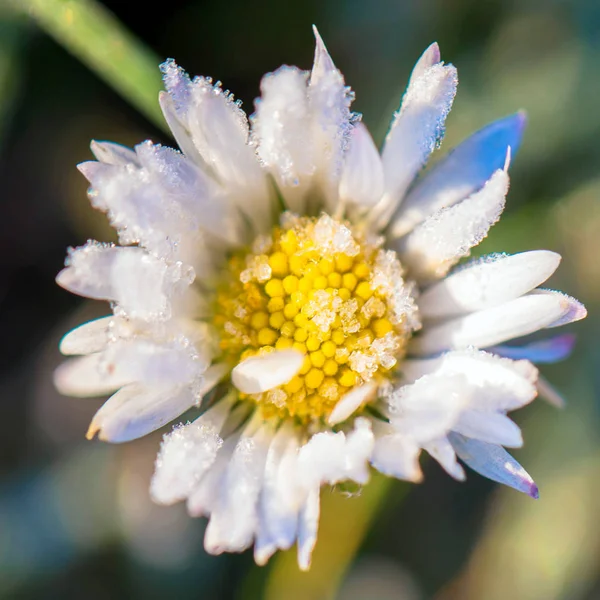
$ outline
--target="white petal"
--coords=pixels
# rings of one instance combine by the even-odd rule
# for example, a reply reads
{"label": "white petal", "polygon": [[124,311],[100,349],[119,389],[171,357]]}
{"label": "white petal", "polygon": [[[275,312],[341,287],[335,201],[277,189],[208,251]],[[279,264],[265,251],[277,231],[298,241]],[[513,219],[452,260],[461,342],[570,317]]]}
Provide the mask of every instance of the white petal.
{"label": "white petal", "polygon": [[349,146],[345,159],[340,182],[339,191],[340,201],[346,206],[355,209],[358,214],[363,213],[372,207],[380,200],[384,190],[384,181],[383,168],[378,151],[368,130],[364,124],[359,122],[353,129],[350,137]]}
{"label": "white petal", "polygon": [[391,221],[387,234],[393,238],[404,236],[429,216],[443,208],[454,205],[480,189],[496,170],[502,168],[505,162],[506,152],[510,146],[513,156],[519,147],[526,120],[524,113],[517,113],[491,123],[468,138],[458,146],[452,149],[443,159],[438,162],[412,187]]}
{"label": "white petal", "polygon": [[462,412],[458,420],[453,427],[454,431],[464,436],[487,442],[493,444],[497,444],[509,447],[522,447],[523,441],[520,429],[512,420],[505,415],[499,413],[487,412],[476,410],[476,402],[473,402],[474,409]]}
{"label": "white petal", "polygon": [[459,458],[467,464],[471,469],[492,480],[509,486],[530,496],[536,500],[539,496],[538,488],[530,476],[513,457],[508,454],[502,447],[470,439],[454,433],[450,435],[450,440]]}
{"label": "white petal", "polygon": [[537,382],[537,387],[539,396],[557,408],[563,408],[566,406],[566,402],[564,398],[556,388],[544,377],[540,376]]}
{"label": "white petal", "polygon": [[449,349],[462,349],[474,346],[483,348],[501,343],[507,340],[529,334],[552,324],[569,311],[570,304],[563,301],[560,296],[529,294],[499,306],[456,318],[441,325],[425,328],[422,334],[411,342],[410,349],[411,354],[418,355],[434,354]]}
{"label": "white petal", "polygon": [[237,444],[222,480],[219,492],[218,501],[212,510],[211,517],[206,529],[204,544],[206,551],[212,554],[219,554],[225,551],[231,552],[241,551],[250,546],[258,527],[258,501],[263,482],[265,463],[269,447],[273,437],[272,425],[263,425],[255,432],[249,433],[255,425],[251,422]]}
{"label": "white petal", "polygon": [[420,447],[409,437],[399,434],[389,434],[377,438],[375,444],[371,461],[372,466],[383,474],[405,480],[416,482],[420,482],[423,477],[419,464]]}
{"label": "white petal", "polygon": [[277,546],[271,539],[267,530],[263,528],[260,528],[257,533],[254,545],[254,560],[258,566],[264,566],[277,550]]}
{"label": "white petal", "polygon": [[536,288],[552,275],[560,263],[561,256],[551,251],[540,250],[517,254],[512,256],[505,255],[485,257],[449,276],[425,290],[419,299],[419,309],[426,318],[436,318],[454,316],[495,306],[516,298]]}
{"label": "white petal", "polygon": [[461,411],[471,400],[471,391],[464,376],[460,374],[451,375],[426,375],[413,384],[400,387],[387,398],[388,405],[387,410],[391,425],[395,432],[418,442],[423,443],[436,439],[445,435],[450,431],[457,420]]}
{"label": "white petal", "polygon": [[103,141],[97,141],[95,140],[91,142],[91,149],[97,160],[103,163],[111,165],[124,166],[128,164],[138,165],[138,161],[135,152],[129,148],[115,143]]}
{"label": "white petal", "polygon": [[255,356],[244,360],[235,367],[232,372],[232,382],[241,392],[251,394],[267,391],[290,381],[297,373],[301,367],[305,356],[298,351],[290,349],[272,352],[261,356]]}
{"label": "white petal", "polygon": [[122,310],[130,316],[144,320],[165,320],[171,316],[171,298],[174,294],[181,293],[193,280],[194,274],[188,270],[182,272],[181,267],[176,265],[170,266],[139,248],[127,247],[116,247],[90,242],[88,244],[70,252],[66,262],[66,268],[59,273],[56,279],[57,283],[73,293],[91,298],[116,301]]}
{"label": "white petal", "polygon": [[219,434],[231,407],[231,403],[224,400],[218,403],[193,422],[186,425],[175,427],[172,432],[164,436],[160,451],[156,459],[155,470],[151,483],[150,492],[153,500],[158,503],[168,505],[187,498],[203,476],[213,464],[223,441]]}
{"label": "white petal", "polygon": [[508,174],[503,170],[498,170],[480,191],[474,194],[459,204],[449,208],[440,210],[416,228],[407,236],[398,242],[396,246],[402,262],[408,269],[412,277],[425,281],[433,280],[444,276],[452,266],[462,258],[469,255],[471,248],[481,242],[487,235],[490,228],[499,218],[504,208],[509,183]]}
{"label": "white petal", "polygon": [[61,394],[70,396],[85,397],[100,396],[112,392],[125,385],[131,383],[135,380],[131,373],[109,371],[106,367],[105,353],[97,353],[68,360],[61,364],[54,373],[54,385]]}
{"label": "white petal", "polygon": [[89,354],[103,350],[107,346],[110,341],[113,330],[119,330],[127,327],[127,322],[112,315],[85,323],[77,327],[65,335],[60,342],[59,348],[62,354],[67,355],[78,355]]}
{"label": "white petal", "polygon": [[561,302],[565,307],[565,311],[563,315],[547,327],[552,328],[562,326],[581,320],[587,316],[587,311],[584,305],[574,298],[567,295],[559,291],[538,289],[531,293],[552,296],[560,298]]}
{"label": "white petal", "polygon": [[426,73],[426,71],[436,64],[440,63],[441,57],[439,46],[437,42],[434,42],[427,48],[418,60],[414,67],[409,80],[409,87],[413,84]]}
{"label": "white petal", "polygon": [[537,369],[526,360],[516,361],[474,350],[448,352],[440,358],[420,361],[406,361],[403,365],[403,380],[410,381],[419,377],[424,373],[434,373],[438,375],[463,375],[472,391],[474,405],[484,410],[513,410],[521,407],[532,401],[536,396]]}
{"label": "white petal", "polygon": [[433,58],[435,53],[428,49],[424,58],[417,63],[417,73],[413,76],[403,99],[400,110],[395,116],[388,134],[382,154],[382,158],[385,177],[385,194],[379,207],[377,223],[378,227],[384,227],[400,202],[407,189],[434,149],[439,146],[444,133],[444,123],[452,105],[458,83],[456,69],[451,65],[435,64],[425,69],[422,68]]}
{"label": "white petal", "polygon": [[324,193],[325,209],[329,212],[334,212],[338,198],[338,186],[343,164],[343,158],[348,142],[354,118],[349,109],[353,96],[345,84],[343,76],[335,66],[316,28],[313,26],[316,42],[314,63],[308,87],[308,96],[312,119],[313,137],[317,167],[320,173]]}
{"label": "white petal", "polygon": [[95,415],[86,434],[87,439],[92,439],[97,432],[100,440],[115,443],[130,441],[151,433],[174,419],[193,406],[198,399],[187,386],[178,390],[150,390],[137,384],[132,384],[121,389],[108,399]]}
{"label": "white petal", "polygon": [[451,476],[460,481],[465,480],[465,474],[463,469],[457,461],[456,455],[450,443],[446,437],[435,440],[423,445],[423,447],[444,469]]}
{"label": "white petal", "polygon": [[[304,494],[297,484],[296,466],[299,443],[292,425],[286,423],[278,431],[269,449],[266,462],[263,488],[261,494],[259,512],[261,525],[259,530],[267,532],[262,537],[271,541],[275,548],[287,549],[291,547],[296,537],[300,505],[304,498]],[[268,543],[265,548],[270,548]]]}
{"label": "white petal", "polygon": [[310,128],[310,112],[307,93],[307,73],[291,67],[284,66],[273,73],[265,75],[261,82],[261,98],[255,101],[256,111],[252,118],[253,133],[256,138],[258,156],[266,167],[271,171],[289,209],[300,214],[305,212],[305,195],[308,190],[310,179],[316,168],[316,159]]}
{"label": "white petal", "polygon": [[369,477],[367,464],[373,448],[374,440],[370,422],[364,418],[357,418],[354,422],[354,429],[346,435],[342,431],[335,433],[329,431],[317,433],[301,448],[298,457],[298,479],[307,490],[327,482],[332,485],[349,479],[361,484],[366,483]]}
{"label": "white petal", "polygon": [[320,489],[316,487],[309,491],[308,495],[299,515],[298,544],[298,565],[301,570],[306,571],[310,568],[312,552],[316,543],[320,511]]}
{"label": "white petal", "polygon": [[377,384],[372,381],[361,386],[353,388],[350,392],[346,393],[338,402],[329,416],[328,421],[329,425],[334,425],[343,421],[349,417],[365,403],[373,397],[377,389]]}

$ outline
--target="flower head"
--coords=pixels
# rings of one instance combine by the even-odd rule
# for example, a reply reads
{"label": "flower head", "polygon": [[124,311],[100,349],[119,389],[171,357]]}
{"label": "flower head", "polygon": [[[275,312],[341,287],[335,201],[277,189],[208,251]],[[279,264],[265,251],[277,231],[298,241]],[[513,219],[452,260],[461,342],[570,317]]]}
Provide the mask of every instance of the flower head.
{"label": "flower head", "polygon": [[371,466],[388,475],[413,481],[422,479],[419,457],[423,449],[457,480],[466,477],[458,459],[485,476],[537,497],[535,482],[503,448],[522,445],[521,430],[506,414],[531,402],[541,388],[534,363],[558,360],[569,352],[573,340],[566,335],[507,347],[506,341],[584,318],[584,306],[563,293],[538,288],[556,269],[561,258],[550,250],[494,255],[455,267],[486,235],[503,210],[509,183],[507,167],[519,144],[525,118],[520,113],[498,121],[474,134],[421,178],[417,175],[440,142],[457,87],[456,68],[442,63],[436,43],[426,50],[415,67],[399,111],[394,116],[381,155],[358,115],[349,110],[353,97],[318,35],[312,72],[285,66],[264,77],[255,113],[248,119],[237,101],[209,78],[190,79],[172,60],[162,65],[166,89],[159,101],[181,152],[145,141],[132,150],[107,142],[91,143],[97,161],[79,165],[90,184],[89,196],[93,206],[107,213],[119,236],[119,246],[91,242],[70,252],[57,283],[76,294],[111,301],[112,315],[81,325],[62,339],[62,353],[81,356],[61,365],[55,377],[60,391],[82,397],[115,392],[95,415],[87,436],[114,442],[129,441],[155,430],[195,407],[201,415],[176,427],[164,437],[150,490],[155,501],[167,504],[186,499],[190,515],[209,517],[204,544],[209,552],[240,551],[253,545],[257,563],[297,541],[299,565],[307,569],[317,533],[320,486],[349,480],[365,485]]}

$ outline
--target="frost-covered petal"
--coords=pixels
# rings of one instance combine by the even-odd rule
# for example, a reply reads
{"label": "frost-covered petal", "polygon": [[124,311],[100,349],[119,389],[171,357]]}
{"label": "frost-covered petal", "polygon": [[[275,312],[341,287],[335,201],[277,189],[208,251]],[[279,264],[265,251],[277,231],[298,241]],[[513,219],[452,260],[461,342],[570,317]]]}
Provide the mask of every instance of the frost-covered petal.
{"label": "frost-covered petal", "polygon": [[327,420],[330,425],[334,425],[343,421],[349,417],[365,403],[375,395],[377,389],[377,385],[373,380],[361,386],[355,387],[344,395],[338,402],[332,411]]}
{"label": "frost-covered petal", "polygon": [[459,204],[446,209],[442,209],[430,217],[396,245],[402,262],[408,269],[412,277],[422,281],[434,280],[444,276],[452,266],[462,258],[469,255],[471,248],[477,245],[486,237],[491,226],[497,222],[504,208],[509,182],[506,170],[498,170],[482,189]]}
{"label": "frost-covered petal", "polygon": [[422,377],[413,384],[399,387],[387,399],[387,412],[391,425],[395,432],[421,443],[427,442],[438,438],[446,434],[452,427],[461,411],[470,401],[470,389],[463,374],[435,374]]}
{"label": "frost-covered petal", "polygon": [[522,447],[523,441],[520,429],[513,421],[504,414],[480,410],[476,409],[476,402],[473,402],[473,409],[462,412],[452,430],[467,437],[509,447]]}
{"label": "frost-covered petal", "polygon": [[121,389],[108,399],[95,415],[89,427],[86,437],[91,440],[97,432],[100,440],[115,443],[130,441],[148,434],[176,418],[195,404],[197,399],[189,387],[185,387],[174,390],[151,390],[138,384],[131,384]]}
{"label": "frost-covered petal", "polygon": [[458,81],[455,67],[439,62],[425,69],[421,68],[433,56],[429,48],[426,52],[426,58],[419,62],[418,74],[411,79],[400,108],[394,118],[383,149],[382,158],[385,180],[385,194],[378,208],[377,226],[384,228],[412,181],[426,162],[430,154],[441,142],[444,132],[445,120],[451,108],[456,91]]}
{"label": "frost-covered petal", "polygon": [[298,565],[301,570],[306,571],[310,568],[312,552],[316,543],[320,513],[320,490],[318,486],[309,491],[306,499],[300,511],[298,529]]}
{"label": "frost-covered petal", "polygon": [[289,382],[297,373],[301,367],[305,356],[297,350],[285,350],[275,351],[264,355],[251,357],[240,362],[232,371],[232,382],[241,392],[251,394],[264,392]]}
{"label": "frost-covered petal", "polygon": [[134,151],[122,145],[116,143],[105,141],[99,141],[93,140],[90,145],[92,151],[97,160],[103,163],[110,165],[124,166],[129,164],[138,165],[138,160]]}
{"label": "frost-covered petal", "polygon": [[574,347],[576,339],[575,335],[571,334],[563,334],[557,336],[524,344],[521,346],[509,346],[503,345],[490,348],[491,351],[505,357],[518,360],[521,359],[526,359],[538,364],[553,363],[563,360],[570,355]]}
{"label": "frost-covered petal", "polygon": [[444,469],[451,476],[460,481],[465,480],[465,474],[463,469],[457,461],[456,454],[452,446],[446,437],[443,437],[424,444],[423,449],[427,451]]}
{"label": "frost-covered petal", "polygon": [[562,292],[553,290],[537,289],[533,293],[537,294],[557,297],[566,308],[564,313],[555,321],[547,326],[550,328],[560,327],[580,320],[587,316],[587,311],[584,305],[576,299]]}
{"label": "frost-covered petal", "polygon": [[172,432],[164,436],[160,451],[156,459],[155,470],[151,483],[150,492],[154,501],[161,504],[170,504],[187,498],[202,477],[212,465],[223,442],[219,434],[232,404],[224,399],[193,422],[175,427]]}
{"label": "frost-covered petal", "polygon": [[537,486],[529,475],[518,462],[501,447],[481,441],[467,438],[459,434],[452,433],[449,437],[451,443],[460,459],[472,469],[483,476],[527,494],[536,500],[540,496]]}
{"label": "frost-covered petal", "polygon": [[530,291],[548,279],[559,265],[561,256],[553,252],[541,250],[511,255],[501,255],[485,257],[461,269],[426,289],[419,298],[419,309],[426,318],[442,318],[472,312],[505,303]]}
{"label": "frost-covered petal", "polygon": [[367,462],[373,449],[374,439],[370,422],[364,418],[357,418],[354,422],[354,429],[347,434],[341,431],[335,433],[328,431],[317,433],[301,448],[298,457],[298,477],[303,486],[308,489],[325,483],[334,484],[349,479],[359,483],[366,483],[369,477]]}
{"label": "frost-covered petal", "polygon": [[[306,493],[298,487],[296,470],[299,441],[293,427],[290,423],[284,423],[275,436],[269,449],[266,461],[263,486],[260,499],[259,513],[261,525],[260,530],[266,532],[262,538],[270,540],[274,548],[286,549],[290,548],[296,537],[298,522],[298,511]],[[267,559],[270,555],[267,551],[271,545],[266,544],[264,553],[260,557]]]}
{"label": "frost-covered petal", "polygon": [[537,369],[526,360],[515,361],[484,352],[470,349],[462,351],[451,351],[436,359],[416,360],[407,361],[403,364],[402,373],[403,380],[409,382],[417,379],[425,373],[434,373],[438,375],[453,375],[458,374],[463,375],[472,391],[474,405],[485,410],[513,410],[521,407],[532,401],[536,395]]}
{"label": "frost-covered petal", "polygon": [[311,113],[313,141],[317,168],[321,177],[322,192],[326,210],[333,212],[336,208],[338,197],[338,185],[342,171],[343,159],[347,146],[354,118],[349,108],[354,96],[345,84],[343,76],[335,66],[315,26],[313,28],[316,40],[314,63],[310,76],[308,87],[308,99]]}
{"label": "frost-covered petal", "polygon": [[255,432],[256,423],[252,420],[240,438],[230,459],[219,485],[218,500],[213,507],[206,530],[204,543],[206,551],[212,554],[219,554],[225,551],[233,552],[245,550],[252,542],[258,526],[258,501],[263,481],[265,464],[268,451],[274,433],[270,424],[261,425]]}
{"label": "frost-covered petal", "polygon": [[421,356],[440,352],[450,349],[464,349],[472,346],[484,348],[498,344],[510,339],[520,337],[549,326],[569,311],[570,303],[563,301],[562,297],[554,295],[528,294],[497,307],[487,309],[461,317],[456,318],[442,324],[426,328],[421,335],[413,339],[410,344],[410,354]]}
{"label": "frost-covered petal", "polygon": [[85,323],[77,327],[65,335],[60,342],[59,348],[62,354],[67,355],[76,355],[91,354],[103,350],[108,345],[116,331],[121,331],[128,328],[128,323],[124,320],[112,315],[104,317]]}
{"label": "frost-covered petal", "polygon": [[348,150],[346,154],[339,187],[340,202],[350,210],[354,210],[359,214],[363,213],[371,208],[380,200],[384,190],[384,181],[383,168],[379,153],[368,130],[364,124],[360,122],[353,128],[350,138]]}
{"label": "frost-covered petal", "polygon": [[405,480],[416,482],[420,482],[423,477],[418,461],[421,449],[419,445],[409,437],[399,434],[389,434],[377,437],[371,459],[371,463],[373,467],[383,474]]}
{"label": "frost-covered petal", "polygon": [[451,151],[428,172],[409,192],[391,221],[387,234],[392,238],[400,237],[407,234],[417,225],[442,208],[454,205],[480,189],[496,170],[503,168],[506,156],[507,148],[511,147],[511,155],[515,156],[521,140],[526,120],[524,113],[520,112],[493,122],[471,136]]}
{"label": "frost-covered petal", "polygon": [[316,169],[316,157],[310,130],[310,110],[307,93],[307,73],[295,68],[284,66],[274,72],[265,75],[261,82],[261,97],[255,101],[256,111],[252,118],[253,132],[256,139],[258,156],[264,165],[273,175],[289,209],[300,214],[305,210],[305,197],[310,179]]}
{"label": "frost-covered petal", "polygon": [[65,267],[56,278],[58,284],[73,293],[95,299],[110,300],[118,303],[120,309],[130,316],[145,320],[163,320],[171,316],[171,297],[186,288],[194,279],[193,271],[181,269],[181,265],[170,265],[139,248],[129,247],[118,247],[91,242],[70,252]]}

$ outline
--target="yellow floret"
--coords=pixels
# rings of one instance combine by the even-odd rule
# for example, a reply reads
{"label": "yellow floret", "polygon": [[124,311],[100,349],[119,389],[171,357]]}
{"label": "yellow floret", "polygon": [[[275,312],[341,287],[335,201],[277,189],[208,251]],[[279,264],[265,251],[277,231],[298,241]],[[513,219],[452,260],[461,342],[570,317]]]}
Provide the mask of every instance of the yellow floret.
{"label": "yellow floret", "polygon": [[298,314],[299,310],[298,306],[297,305],[292,303],[289,303],[284,306],[283,313],[286,318],[286,319],[291,320]]}
{"label": "yellow floret", "polygon": [[323,366],[323,370],[326,375],[331,376],[335,375],[337,373],[339,366],[336,360],[330,358],[326,360]]}
{"label": "yellow floret", "polygon": [[277,312],[282,310],[285,304],[283,297],[274,297],[269,300],[267,304],[267,310],[271,313]]}
{"label": "yellow floret", "polygon": [[343,275],[342,279],[343,283],[343,287],[352,292],[357,285],[357,280],[356,276],[352,273],[347,273]]}
{"label": "yellow floret", "polygon": [[321,345],[321,343],[319,339],[315,336],[311,335],[312,336],[309,336],[306,342],[307,348],[309,351],[313,352],[317,350],[318,350]]}
{"label": "yellow floret", "polygon": [[318,276],[314,279],[313,284],[314,289],[324,289],[327,287],[328,283],[327,278],[323,275],[319,275],[321,276]]}
{"label": "yellow floret", "polygon": [[370,274],[370,268],[364,261],[355,265],[353,269],[353,272],[358,279],[366,279]]}
{"label": "yellow floret", "polygon": [[271,297],[279,297],[285,295],[285,291],[283,287],[282,281],[279,279],[270,279],[265,285],[264,289],[266,294]]}
{"label": "yellow floret", "polygon": [[273,275],[280,277],[285,276],[288,272],[288,256],[283,252],[275,252],[269,256],[269,264],[271,268]]}
{"label": "yellow floret", "polygon": [[344,369],[338,380],[341,385],[345,387],[351,387],[355,385],[357,381],[357,374],[353,371],[349,369]]}
{"label": "yellow floret", "polygon": [[310,358],[311,362],[314,367],[321,368],[325,363],[325,355],[319,350],[310,353]]}
{"label": "yellow floret", "polygon": [[284,390],[289,394],[293,394],[299,391],[303,387],[304,383],[302,378],[296,375],[289,382],[283,386]]}
{"label": "yellow floret", "polygon": [[337,289],[341,287],[342,283],[342,276],[339,272],[333,272],[327,275],[328,284],[333,288]]}
{"label": "yellow floret", "polygon": [[336,350],[336,344],[332,341],[325,341],[321,346],[321,351],[323,352],[324,356],[328,358],[332,358],[335,354]]}
{"label": "yellow floret", "polygon": [[257,331],[267,326],[269,322],[269,315],[264,312],[260,311],[253,313],[250,319],[250,323],[251,327]]}
{"label": "yellow floret", "polygon": [[379,338],[384,336],[389,332],[393,331],[393,326],[389,319],[384,318],[374,320],[371,326],[375,335]]}
{"label": "yellow floret", "polygon": [[345,254],[338,254],[335,259],[336,266],[336,270],[342,273],[349,271],[352,267],[353,263],[353,258]]}
{"label": "yellow floret", "polygon": [[368,300],[373,294],[373,290],[367,281],[363,281],[359,283],[355,291],[355,294],[364,300]]}
{"label": "yellow floret", "polygon": [[332,332],[331,340],[338,346],[340,346],[345,343],[346,337],[346,336],[342,330],[341,329],[337,329]]}
{"label": "yellow floret", "polygon": [[279,337],[279,338],[275,344],[275,348],[278,350],[282,350],[292,348],[293,346],[293,342],[291,338],[289,337]]}
{"label": "yellow floret", "polygon": [[299,374],[304,375],[305,375],[311,370],[312,366],[312,364],[309,357],[305,355],[304,361],[299,371]]}
{"label": "yellow floret", "polygon": [[278,338],[278,334],[273,330],[265,327],[261,329],[258,333],[258,343],[262,346],[274,344]]}
{"label": "yellow floret", "polygon": [[289,257],[289,268],[292,273],[297,276],[301,276],[303,274],[304,264],[304,259],[300,256],[294,254]]}
{"label": "yellow floret", "polygon": [[294,275],[287,275],[283,280],[283,286],[286,293],[290,295],[298,289],[298,278]]}
{"label": "yellow floret", "polygon": [[280,329],[285,322],[285,317],[283,311],[279,311],[272,314],[269,319],[269,325],[276,330]]}
{"label": "yellow floret", "polygon": [[313,368],[308,371],[305,377],[305,384],[307,388],[315,389],[319,387],[323,381],[324,377],[324,373],[319,369]]}
{"label": "yellow floret", "polygon": [[306,329],[302,328],[297,328],[294,333],[294,339],[298,342],[304,342],[307,340],[308,336]]}
{"label": "yellow floret", "polygon": [[333,272],[334,268],[334,260],[327,258],[322,258],[319,262],[318,267],[321,274],[327,276]]}

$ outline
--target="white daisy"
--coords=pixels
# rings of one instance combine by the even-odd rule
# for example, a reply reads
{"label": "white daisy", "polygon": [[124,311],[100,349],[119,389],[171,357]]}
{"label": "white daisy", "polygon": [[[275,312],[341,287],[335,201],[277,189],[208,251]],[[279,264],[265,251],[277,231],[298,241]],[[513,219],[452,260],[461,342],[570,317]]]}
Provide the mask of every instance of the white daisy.
{"label": "white daisy", "polygon": [[419,59],[380,156],[367,129],[349,108],[353,98],[318,34],[312,72],[285,66],[263,78],[255,112],[248,120],[238,101],[207,78],[190,79],[171,59],[162,66],[166,89],[159,101],[181,152],[145,141],[132,150],[107,142],[91,143],[96,160],[79,166],[91,184],[89,196],[93,206],[107,213],[119,236],[120,246],[93,242],[71,251],[57,283],[75,294],[110,301],[113,314],[78,327],[61,340],[62,353],[81,356],[62,365],[56,373],[57,388],[66,394],[86,397],[115,392],[93,418],[88,434],[110,442],[125,442],[154,431],[196,406],[202,416],[178,425],[164,437],[151,487],[152,498],[165,505],[186,499],[190,515],[209,517],[204,543],[208,552],[241,551],[254,544],[255,561],[263,565],[275,551],[297,543],[299,567],[308,569],[317,534],[320,486],[349,480],[365,485],[371,466],[389,476],[420,481],[419,455],[424,449],[458,480],[465,476],[456,456],[480,474],[537,497],[535,482],[502,447],[521,447],[521,431],[506,413],[535,399],[539,377],[532,362],[562,359],[573,343],[569,336],[505,347],[505,341],[584,318],[584,306],[564,294],[538,288],[556,269],[561,257],[550,251],[495,255],[452,269],[483,238],[502,213],[508,188],[508,163],[519,144],[525,118],[519,113],[491,124],[465,141],[421,178],[416,177],[441,139],[457,86],[456,68],[442,63],[435,43]]}

